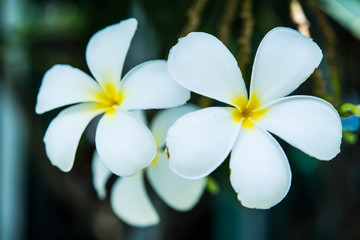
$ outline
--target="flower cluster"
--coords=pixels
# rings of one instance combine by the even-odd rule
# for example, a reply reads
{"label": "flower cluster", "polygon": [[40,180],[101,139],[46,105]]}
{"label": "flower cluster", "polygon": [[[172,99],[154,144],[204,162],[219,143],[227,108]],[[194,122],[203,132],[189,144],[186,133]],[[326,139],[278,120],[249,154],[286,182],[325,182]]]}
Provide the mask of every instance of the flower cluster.
{"label": "flower cluster", "polygon": [[[198,32],[191,33],[182,39],[171,49],[168,60],[156,60],[145,62],[132,69],[121,79],[123,64],[131,41],[137,26],[136,19],[128,19],[99,31],[90,39],[86,51],[86,62],[95,80],[80,70],[67,65],[56,65],[45,73],[39,92],[35,111],[40,114],[59,107],[73,105],[61,111],[50,124],[45,134],[44,141],[47,155],[52,164],[64,171],[70,171],[73,165],[77,146],[84,129],[95,116],[102,115],[97,127],[95,139],[96,150],[93,160],[94,186],[100,198],[106,197],[105,185],[111,173],[121,176],[114,184],[111,193],[111,204],[114,211],[120,218],[134,226],[146,226],[155,224],[160,220],[145,192],[143,168],[153,188],[167,204],[177,210],[190,210],[199,200],[205,187],[205,177],[217,168],[230,153],[230,181],[242,205],[251,208],[267,209],[281,201],[288,192],[291,182],[291,172],[287,158],[279,144],[271,134],[275,135],[309,155],[322,160],[330,160],[339,153],[342,135],[340,118],[336,110],[324,100],[309,96],[287,96],[306,80],[322,60],[322,51],[312,40],[289,28],[275,28],[264,37],[255,56],[249,93],[247,91],[235,58],[219,40],[210,34]],[[223,107],[210,107],[194,111],[194,106],[175,107],[188,102],[191,91],[209,97],[228,105]],[[160,113],[152,122],[150,131],[139,110],[156,109],[171,108]],[[168,157],[163,150],[166,146],[168,150]]]}
{"label": "flower cluster", "polygon": [[[199,200],[205,188],[205,178],[190,180],[179,176],[172,171],[169,167],[167,156],[164,152],[166,134],[170,126],[181,116],[198,109],[193,105],[185,105],[178,107],[164,110],[158,113],[154,118],[150,127],[152,133],[157,143],[157,153],[152,163],[144,170],[132,176],[123,178],[118,178],[114,184],[111,191],[111,205],[113,210],[121,219],[134,226],[147,226],[159,223],[159,217],[146,193],[144,181],[144,172],[155,191],[166,204],[172,208],[179,211],[185,211],[191,209]],[[104,199],[106,195],[106,190],[105,186],[107,181],[111,175],[111,171],[104,166],[97,153],[95,151],[92,162],[93,180],[94,186],[100,199]],[[143,112],[137,111],[133,113],[146,124],[146,119]]]}

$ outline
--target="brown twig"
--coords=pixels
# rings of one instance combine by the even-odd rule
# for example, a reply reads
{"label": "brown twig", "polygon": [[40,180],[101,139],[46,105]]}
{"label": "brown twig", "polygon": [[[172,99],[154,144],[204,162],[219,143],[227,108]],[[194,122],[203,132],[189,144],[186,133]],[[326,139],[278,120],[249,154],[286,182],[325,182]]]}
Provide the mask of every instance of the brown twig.
{"label": "brown twig", "polygon": [[[298,0],[289,0],[290,4],[290,18],[296,26],[298,31],[304,35],[308,37],[311,37],[310,30],[310,24],[304,12],[303,8],[301,4]],[[322,73],[320,69],[315,69],[315,70],[312,76],[313,82],[313,91],[315,95],[327,100],[331,100],[327,93],[326,88],[326,83]]]}
{"label": "brown twig", "polygon": [[238,64],[240,68],[244,71],[250,60],[251,48],[251,39],[253,34],[254,20],[252,11],[253,1],[251,0],[244,0],[240,12],[239,16],[242,22],[243,22],[243,26],[242,31],[238,39],[238,43],[240,46],[240,51],[238,57]]}
{"label": "brown twig", "polygon": [[326,56],[329,62],[330,72],[330,83],[332,92],[331,96],[330,101],[334,106],[337,106],[341,98],[341,90],[342,92],[339,73],[339,66],[336,49],[337,45],[337,41],[336,36],[327,18],[324,13],[320,10],[315,1],[311,0],[307,0],[307,3],[310,9],[314,14],[319,25],[319,29],[323,36],[326,44],[325,49],[327,54]]}
{"label": "brown twig", "polygon": [[180,37],[186,36],[189,33],[198,29],[200,23],[201,17],[201,15],[204,9],[207,2],[207,0],[195,0],[194,2],[187,11],[187,13],[188,21],[183,30],[179,36]]}
{"label": "brown twig", "polygon": [[291,20],[295,23],[299,32],[308,37],[310,37],[310,30],[309,32],[310,25],[308,20],[305,15],[302,7],[299,1],[297,0],[290,0],[290,16]]}
{"label": "brown twig", "polygon": [[327,87],[325,79],[324,79],[322,71],[319,69],[315,69],[314,73],[312,74],[313,84],[313,94],[330,102],[332,102],[332,98],[333,99],[327,92],[326,87]]}
{"label": "brown twig", "polygon": [[[187,35],[189,33],[193,31],[196,31],[199,27],[202,13],[206,5],[207,1],[208,0],[194,0],[193,4],[189,8],[186,13],[188,18],[188,21],[184,28],[179,36],[179,37],[183,37]],[[211,99],[203,96],[201,96],[197,99],[198,104],[201,108],[210,106],[212,101]]]}
{"label": "brown twig", "polygon": [[219,27],[219,31],[218,36],[219,38],[225,45],[228,44],[230,36],[230,29],[235,17],[237,8],[238,6],[239,0],[227,0],[224,13],[221,21]]}

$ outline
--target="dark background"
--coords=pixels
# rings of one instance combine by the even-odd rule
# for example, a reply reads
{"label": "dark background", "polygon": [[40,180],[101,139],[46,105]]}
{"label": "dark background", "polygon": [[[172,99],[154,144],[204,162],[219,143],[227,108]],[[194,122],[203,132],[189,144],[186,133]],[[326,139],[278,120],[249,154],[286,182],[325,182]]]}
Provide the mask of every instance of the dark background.
{"label": "dark background", "polygon": [[[288,157],[293,174],[292,185],[288,194],[281,202],[269,210],[254,210],[245,208],[240,205],[230,184],[228,173],[228,160],[212,174],[221,189],[218,194],[205,193],[200,202],[193,210],[185,213],[176,212],[168,207],[148,188],[149,193],[161,218],[160,226],[144,228],[134,228],[121,221],[112,213],[108,199],[99,201],[93,188],[90,163],[94,147],[93,136],[94,124],[90,124],[80,142],[72,172],[64,173],[52,166],[46,156],[42,138],[48,125],[61,109],[40,115],[35,114],[36,97],[44,73],[53,65],[59,63],[69,64],[89,73],[85,59],[85,51],[88,40],[96,31],[130,17],[136,17],[140,23],[126,60],[124,72],[144,61],[157,58],[166,59],[169,50],[186,31],[204,31],[219,37],[224,16],[232,15],[226,6],[230,2],[238,2],[231,23],[227,28],[229,35],[226,45],[238,59],[245,81],[249,84],[252,64],[257,47],[265,34],[274,27],[281,26],[298,28],[290,14],[291,1],[283,0],[224,1],[218,0],[196,1],[184,0],[157,0],[119,1],[71,0],[55,1],[33,0],[0,0],[2,22],[1,29],[1,146],[0,191],[1,208],[0,239],[12,239],[360,239],[360,162],[359,143],[351,139],[359,135],[356,129],[343,141],[341,153],[330,162],[322,162],[309,157],[285,143],[280,141]],[[315,74],[298,89],[295,93],[321,96],[338,108],[344,101],[359,104],[360,74],[360,36],[351,30],[351,20],[341,21],[349,18],[320,1],[299,1],[310,24],[310,34],[325,54],[319,72]],[[193,17],[188,18],[187,11],[203,1],[203,10],[198,12],[198,25],[186,28]],[[249,45],[240,45],[237,40],[247,28],[253,31],[249,38],[251,44],[249,53],[243,50]],[[360,22],[360,1],[352,0],[350,5],[345,6]],[[193,94],[192,102],[202,106],[216,104]],[[252,22],[240,15],[243,10],[252,16]],[[252,9],[244,10],[244,4],[252,1]],[[106,187],[111,188],[115,175]],[[246,57],[250,58],[246,64],[242,62]],[[155,112],[151,111],[147,114],[150,118]],[[328,4],[342,1],[331,0]]]}

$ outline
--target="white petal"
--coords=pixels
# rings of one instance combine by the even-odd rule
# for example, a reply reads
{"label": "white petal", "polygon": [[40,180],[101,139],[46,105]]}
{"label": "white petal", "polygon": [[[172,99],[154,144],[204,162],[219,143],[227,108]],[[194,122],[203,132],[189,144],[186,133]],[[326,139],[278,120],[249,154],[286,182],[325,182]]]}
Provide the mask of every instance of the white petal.
{"label": "white petal", "polygon": [[159,224],[159,217],[150,200],[146,192],[144,182],[143,173],[141,172],[133,176],[121,178],[117,179],[112,188],[111,193],[111,206],[116,215],[125,222],[133,226],[140,227],[144,227]]}
{"label": "white petal", "polygon": [[200,32],[189,33],[186,37],[179,39],[178,43],[171,49],[168,60],[168,70],[175,80],[183,86],[199,94],[230,104],[240,96],[247,97],[247,93],[241,73],[236,60],[227,48],[215,37],[209,34]]}
{"label": "white petal", "polygon": [[90,121],[101,112],[96,106],[96,104],[90,103],[82,103],[65,109],[55,118],[51,122],[44,136],[44,141],[47,155],[52,164],[56,166],[65,172],[70,171],[73,165],[78,144],[83,132]]}
{"label": "white petal", "polygon": [[289,190],[291,183],[291,173],[289,164],[283,150],[277,142],[269,133],[262,129],[255,126],[252,129],[242,128],[231,154],[230,163],[230,180],[234,190],[238,193],[238,198],[242,205],[251,208],[255,208],[266,209],[272,207],[283,199]]}
{"label": "white petal", "polygon": [[128,176],[138,172],[150,164],[154,158],[156,153],[156,143],[147,127],[131,113],[122,110],[118,110],[112,114],[105,114],[100,120],[98,125],[95,139],[97,151],[101,159],[111,172],[120,176]]}
{"label": "white petal", "polygon": [[175,174],[169,167],[167,156],[163,153],[158,153],[156,162],[147,168],[147,175],[150,182],[153,187],[157,193],[164,201],[167,204],[174,209],[180,211],[184,211],[189,210],[197,204],[205,189],[206,182],[204,178],[193,180],[186,179]]}
{"label": "white petal", "polygon": [[130,112],[139,120],[146,126],[148,125],[147,119],[146,116],[145,111],[139,110],[131,110],[133,111],[128,111]]}
{"label": "white petal", "polygon": [[276,99],[283,97],[289,94],[308,78],[314,70],[319,65],[323,55],[318,45],[309,38],[304,36],[298,32],[289,28],[280,27],[274,29],[267,34],[262,41],[257,51],[253,67],[250,91],[251,94],[255,93],[261,102],[264,104]]}
{"label": "white petal", "polygon": [[181,86],[173,80],[168,73],[165,60],[151,60],[153,61],[148,61],[137,66],[128,72],[124,77],[121,87],[124,95],[124,99],[122,103],[122,107],[128,109],[154,109],[174,107],[185,103],[190,97],[190,92]]}
{"label": "white petal", "polygon": [[91,72],[97,81],[103,86],[110,84],[115,87],[120,81],[123,65],[132,39],[137,27],[137,19],[131,18],[107,27],[94,34],[89,41],[86,51],[86,60]]}
{"label": "white petal", "polygon": [[335,157],[340,151],[340,147],[342,135],[342,127],[340,118],[336,110],[327,102],[319,98],[308,96],[293,96],[280,99],[269,105],[266,115],[257,121],[257,124],[283,139],[295,147],[298,148],[307,154],[321,160],[329,160]]}
{"label": "white petal", "polygon": [[58,64],[49,69],[44,76],[39,91],[36,106],[36,113],[40,114],[59,107],[79,102],[96,101],[95,95],[94,93],[101,91],[100,87],[90,76],[78,69],[67,65],[62,65]]}
{"label": "white petal", "polygon": [[93,155],[92,164],[93,184],[99,199],[102,200],[106,198],[107,193],[106,188],[106,184],[108,180],[112,174],[110,170],[104,165],[96,151],[95,151]]}
{"label": "white petal", "polygon": [[173,171],[181,176],[191,179],[201,178],[209,174],[219,166],[225,159],[229,153],[237,137],[240,124],[236,124],[232,117],[232,108],[218,107],[211,107],[189,113],[178,119],[169,129],[166,141],[170,158],[170,166]]}
{"label": "white petal", "polygon": [[185,114],[199,109],[196,106],[191,104],[186,105],[164,110],[160,112],[156,115],[155,116],[152,121],[151,128],[150,128],[153,135],[157,141],[158,147],[163,147],[165,144],[166,135],[169,128],[177,119]]}

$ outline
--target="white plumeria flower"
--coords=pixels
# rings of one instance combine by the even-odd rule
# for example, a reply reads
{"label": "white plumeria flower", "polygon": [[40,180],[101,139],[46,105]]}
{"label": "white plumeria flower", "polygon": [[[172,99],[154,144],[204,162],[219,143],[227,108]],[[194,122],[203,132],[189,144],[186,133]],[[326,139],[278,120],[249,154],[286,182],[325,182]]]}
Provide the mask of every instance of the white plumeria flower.
{"label": "white plumeria flower", "polygon": [[[146,168],[146,173],[150,183],[156,192],[164,201],[168,205],[174,209],[180,211],[184,211],[189,210],[196,205],[203,193],[206,185],[205,178],[194,180],[185,179],[175,174],[169,167],[167,156],[164,152],[165,139],[168,128],[175,122],[175,120],[186,113],[196,110],[197,108],[191,105],[186,105],[176,108],[165,110],[156,115],[151,126],[151,130],[156,140],[158,147],[157,154],[152,164]],[[111,191],[111,205],[113,210],[119,218],[131,225],[141,227],[153,225],[159,223],[159,217],[146,192],[143,171],[135,175],[128,177],[118,178],[114,184]],[[103,200],[106,196],[106,183],[111,175],[111,173],[102,163],[95,151],[92,163],[93,179],[94,186],[99,198]],[[138,117],[140,112],[134,112]],[[139,119],[145,119],[140,116]]]}
{"label": "white plumeria flower", "polygon": [[181,39],[171,50],[168,61],[168,69],[170,73],[179,84],[195,92],[231,105],[231,107],[211,107],[187,114],[178,120],[169,130],[166,140],[170,156],[170,167],[179,175],[192,179],[206,176],[218,167],[232,150],[230,164],[230,180],[240,202],[246,207],[266,209],[272,207],[284,198],[288,191],[291,183],[291,172],[286,156],[278,143],[270,133],[276,135],[307,154],[321,160],[330,160],[339,153],[342,134],[342,127],[338,113],[327,101],[311,96],[295,96],[285,97],[305,81],[319,64],[322,58],[322,52],[315,42],[294,30],[282,27],[273,29],[263,39],[258,49],[253,67],[249,101],[242,75],[235,59],[228,50],[217,38],[205,33],[192,33]]}
{"label": "white plumeria flower", "polygon": [[145,125],[127,110],[138,109],[167,108],[183,104],[190,98],[190,93],[175,82],[168,74],[165,60],[159,60],[149,61],[139,65],[131,70],[120,80],[124,61],[131,41],[137,27],[137,19],[129,19],[116,24],[109,26],[93,35],[86,48],[86,60],[90,70],[96,81],[80,70],[67,65],[56,65],[47,71],[43,79],[38,95],[36,107],[36,113],[40,114],[62,106],[78,103],[63,110],[50,124],[45,134],[44,139],[47,154],[52,164],[67,172],[72,168],[77,147],[81,136],[88,123],[97,115],[104,114],[98,124],[95,137],[96,148],[104,163],[111,171],[120,176],[126,176],[134,174],[150,164],[156,153],[156,143],[150,132]]}

